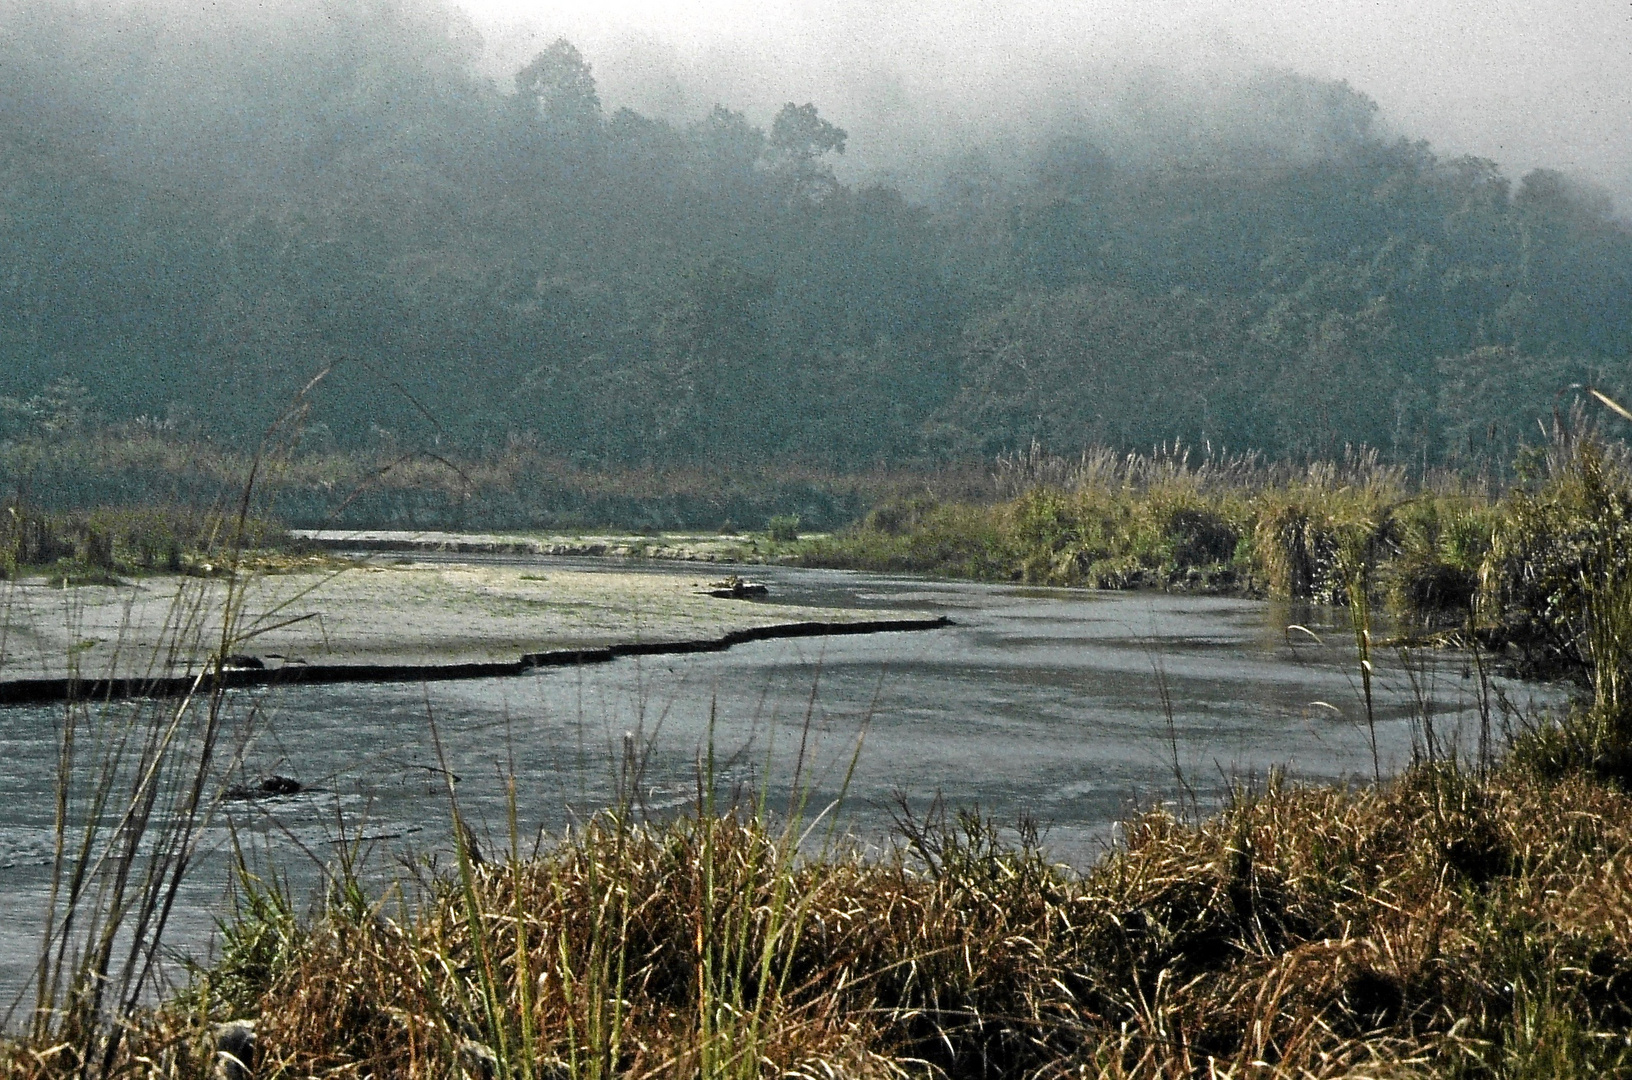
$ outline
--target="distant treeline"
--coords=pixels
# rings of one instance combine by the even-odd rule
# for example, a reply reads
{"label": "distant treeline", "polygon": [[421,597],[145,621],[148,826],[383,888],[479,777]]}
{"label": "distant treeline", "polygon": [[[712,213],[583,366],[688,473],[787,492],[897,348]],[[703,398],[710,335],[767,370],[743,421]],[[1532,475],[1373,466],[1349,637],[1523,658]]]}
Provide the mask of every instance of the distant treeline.
{"label": "distant treeline", "polygon": [[52,0],[0,16],[0,439],[27,440],[87,416],[197,431],[247,446],[315,373],[329,368],[304,431],[308,448],[324,452],[438,447],[477,457],[521,445],[589,467],[787,462],[834,469],[978,457],[1038,441],[1062,453],[1091,444],[1146,448],[1160,440],[1324,458],[1365,443],[1395,462],[1504,464],[1565,387],[1586,383],[1623,391],[1632,341],[1632,232],[1604,196],[1544,169],[1511,184],[1489,160],[1438,158],[1425,144],[1380,135],[1372,102],[1343,85],[1269,72],[1245,89],[1273,137],[1136,162],[1103,150],[1091,130],[1056,134],[1020,161],[968,160],[948,170],[931,199],[912,202],[885,185],[845,185],[832,170],[848,136],[810,105],[789,104],[764,128],[724,106],[683,125],[603,106],[589,64],[561,40],[501,84],[478,73],[479,45],[457,15],[429,0],[307,5],[277,25],[224,23],[189,37],[179,21],[138,5],[101,15]]}

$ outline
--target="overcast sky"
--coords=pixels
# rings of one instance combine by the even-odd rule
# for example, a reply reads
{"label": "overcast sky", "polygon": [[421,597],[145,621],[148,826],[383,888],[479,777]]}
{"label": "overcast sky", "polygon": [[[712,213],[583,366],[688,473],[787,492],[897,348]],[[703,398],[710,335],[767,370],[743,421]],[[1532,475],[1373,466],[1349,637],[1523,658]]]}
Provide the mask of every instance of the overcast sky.
{"label": "overcast sky", "polygon": [[1495,159],[1514,177],[1539,164],[1564,169],[1610,188],[1624,212],[1632,207],[1632,4],[1625,0],[1307,0],[1279,3],[1256,0],[926,0],[596,0],[460,0],[483,30],[501,67],[562,34],[575,41],[594,65],[607,101],[674,118],[701,115],[716,99],[764,120],[778,102],[811,100],[852,132],[852,158],[869,165],[890,161],[904,134],[890,119],[911,115],[976,134],[1069,106],[1091,109],[1093,97],[1154,67],[1173,69],[1201,84],[1267,65],[1347,82],[1379,102],[1386,123],[1399,133],[1426,138],[1443,154],[1471,153]]}

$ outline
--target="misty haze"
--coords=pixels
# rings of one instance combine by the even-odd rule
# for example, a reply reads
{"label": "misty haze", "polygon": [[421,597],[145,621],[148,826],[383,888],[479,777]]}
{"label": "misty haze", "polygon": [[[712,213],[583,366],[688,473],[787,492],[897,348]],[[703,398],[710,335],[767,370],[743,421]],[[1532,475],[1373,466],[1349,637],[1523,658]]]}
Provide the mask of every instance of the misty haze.
{"label": "misty haze", "polygon": [[[1551,167],[1510,175],[1498,161],[1445,154],[1403,132],[1361,91],[1284,66],[1170,70],[1132,55],[1116,70],[1090,56],[1040,82],[1037,57],[987,57],[959,96],[930,100],[898,79],[896,112],[875,62],[886,44],[862,39],[847,62],[877,78],[844,91],[847,128],[819,101],[774,105],[776,70],[709,69],[707,53],[610,38],[624,98],[649,102],[659,117],[608,100],[592,57],[560,38],[495,75],[497,60],[532,40],[518,31],[487,41],[457,7],[417,3],[259,8],[26,3],[4,13],[4,391],[14,434],[32,400],[70,382],[87,422],[179,424],[244,447],[314,373],[333,367],[308,418],[309,449],[429,448],[486,456],[518,444],[594,466],[797,464],[842,469],[981,458],[1032,442],[1066,454],[1096,443],[1141,450],[1164,441],[1307,457],[1369,445],[1394,462],[1504,462],[1561,388],[1580,382],[1619,388],[1632,330],[1632,237],[1606,189]],[[747,80],[753,112],[722,94]]]}

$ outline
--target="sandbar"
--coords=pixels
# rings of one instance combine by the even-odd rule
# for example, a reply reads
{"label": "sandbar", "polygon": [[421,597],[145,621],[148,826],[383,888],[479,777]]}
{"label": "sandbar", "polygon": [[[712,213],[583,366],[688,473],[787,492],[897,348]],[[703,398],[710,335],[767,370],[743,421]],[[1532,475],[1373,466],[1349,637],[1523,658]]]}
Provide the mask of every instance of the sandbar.
{"label": "sandbar", "polygon": [[[920,613],[832,608],[778,602],[776,598],[742,599],[710,596],[703,590],[721,574],[690,567],[632,570],[482,564],[478,562],[402,559],[249,575],[237,581],[176,575],[145,577],[121,584],[61,586],[40,578],[0,583],[0,683],[45,679],[137,679],[196,672],[210,655],[231,654],[269,670],[291,665],[421,668],[515,662],[525,655],[636,644],[716,641],[763,628],[800,624],[881,624],[893,619],[922,623]],[[223,619],[232,595],[232,619]]]}

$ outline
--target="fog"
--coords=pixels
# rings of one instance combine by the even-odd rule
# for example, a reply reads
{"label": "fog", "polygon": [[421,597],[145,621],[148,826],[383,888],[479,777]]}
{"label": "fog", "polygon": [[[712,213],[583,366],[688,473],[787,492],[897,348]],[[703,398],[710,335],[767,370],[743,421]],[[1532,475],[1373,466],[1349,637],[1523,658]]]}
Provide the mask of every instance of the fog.
{"label": "fog", "polygon": [[70,409],[247,437],[327,364],[317,423],[337,448],[459,445],[485,454],[523,445],[589,462],[796,460],[828,467],[986,456],[1031,444],[1147,447],[1172,437],[1287,454],[1329,455],[1360,442],[1407,461],[1472,457],[1504,463],[1560,388],[1624,370],[1632,345],[1632,183],[1622,61],[1626,21],[1574,10],[1320,7],[974,5],[502,6],[498,0],[0,0],[0,441]]}
{"label": "fog", "polygon": [[72,4],[0,0],[0,35],[37,38],[35,79],[91,90],[121,118],[107,133],[129,155],[170,155],[183,170],[205,140],[236,140],[256,171],[275,176],[289,164],[260,153],[310,119],[288,111],[259,114],[238,90],[291,82],[348,52],[378,65],[396,49],[402,70],[477,69],[507,93],[515,71],[559,36],[573,40],[593,67],[604,103],[668,121],[694,121],[721,103],[764,125],[785,101],[812,102],[851,135],[839,172],[846,180],[883,179],[917,196],[931,191],[953,161],[1013,162],[1025,148],[1061,134],[1082,135],[1123,160],[1266,145],[1286,154],[1322,153],[1337,132],[1304,129],[1327,116],[1279,95],[1275,72],[1346,84],[1378,105],[1373,132],[1428,140],[1443,158],[1465,154],[1492,159],[1512,178],[1548,166],[1609,190],[1624,214],[1632,204],[1632,8],[1564,0],[1476,5],[1380,0],[1272,4],[1198,0],[1158,5],[1119,0],[1090,4],[1038,0],[902,2],[661,3],[633,0],[588,5],[557,0],[454,0],[455,8],[414,1],[386,19],[365,14],[392,5],[188,0],[78,0]]}
{"label": "fog", "polygon": [[1189,0],[1174,3],[941,0],[934,2],[661,3],[627,0],[591,5],[552,1],[460,0],[488,41],[488,62],[500,71],[559,34],[571,36],[594,65],[607,102],[674,119],[694,118],[718,100],[763,121],[785,100],[813,101],[852,134],[845,169],[853,176],[880,170],[912,189],[947,156],[985,147],[1001,157],[1005,144],[1085,122],[1122,132],[1127,150],[1148,149],[1206,119],[1207,105],[1267,68],[1346,82],[1378,103],[1385,130],[1430,141],[1442,155],[1469,154],[1496,160],[1512,177],[1545,165],[1609,188],[1625,213],[1632,199],[1632,8],[1573,0],[1471,4],[1438,0],[1339,0],[1278,3]]}

